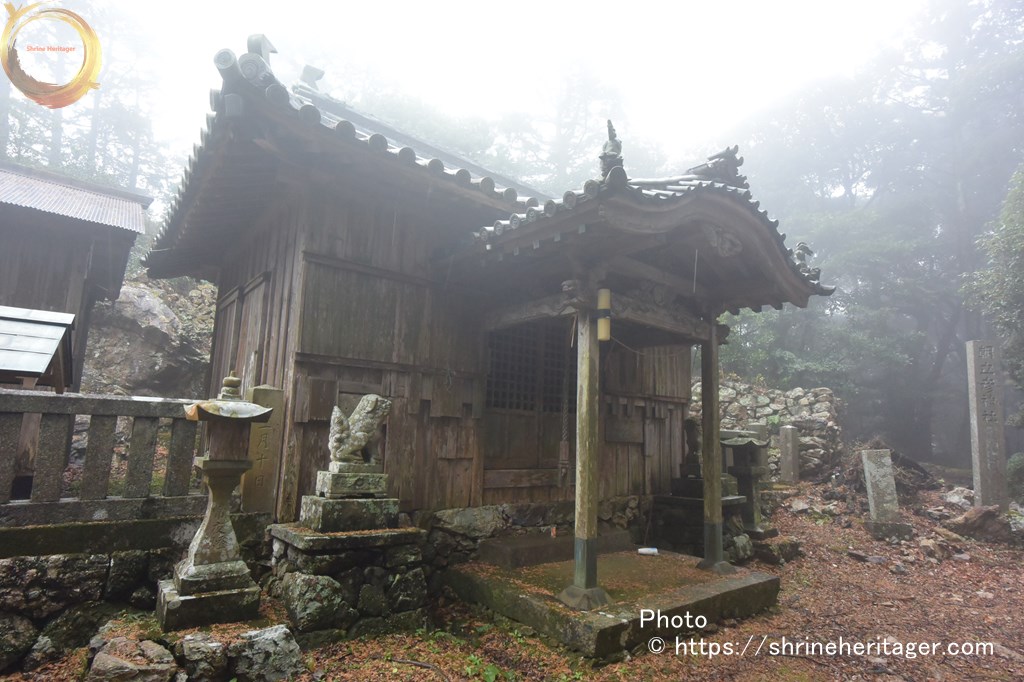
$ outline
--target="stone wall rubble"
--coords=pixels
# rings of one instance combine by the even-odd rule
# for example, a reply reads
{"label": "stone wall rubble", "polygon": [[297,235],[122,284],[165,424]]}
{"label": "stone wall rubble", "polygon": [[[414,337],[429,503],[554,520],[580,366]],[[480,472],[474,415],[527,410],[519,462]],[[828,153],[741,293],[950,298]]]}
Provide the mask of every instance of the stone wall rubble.
{"label": "stone wall rubble", "polygon": [[[777,480],[779,476],[779,453],[778,434],[780,426],[791,425],[798,429],[800,440],[800,466],[801,478],[818,479],[830,474],[840,461],[844,451],[839,414],[843,405],[830,388],[795,388],[785,391],[747,384],[736,379],[723,379],[719,392],[721,429],[746,429],[755,424],[766,424],[771,438],[769,457],[770,478]],[[699,420],[701,416],[701,383],[693,384],[690,416]]]}

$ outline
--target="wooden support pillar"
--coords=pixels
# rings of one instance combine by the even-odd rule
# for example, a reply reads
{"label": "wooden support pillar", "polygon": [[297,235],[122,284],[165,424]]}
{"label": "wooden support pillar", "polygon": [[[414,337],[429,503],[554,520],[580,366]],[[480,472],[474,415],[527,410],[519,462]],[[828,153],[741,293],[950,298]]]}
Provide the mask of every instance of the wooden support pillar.
{"label": "wooden support pillar", "polygon": [[581,308],[578,313],[577,334],[577,366],[578,376],[576,430],[575,544],[575,563],[574,582],[559,594],[559,599],[571,607],[581,610],[590,610],[609,603],[608,595],[597,584],[597,514],[599,499],[598,465],[599,449],[599,359],[600,351],[596,330],[596,320],[591,311]]}
{"label": "wooden support pillar", "polygon": [[719,377],[717,316],[709,316],[710,328],[708,339],[701,344],[702,453],[703,504],[704,516],[704,557],[698,567],[718,573],[728,573],[736,570],[724,560],[723,540],[722,487],[722,454],[720,444]]}

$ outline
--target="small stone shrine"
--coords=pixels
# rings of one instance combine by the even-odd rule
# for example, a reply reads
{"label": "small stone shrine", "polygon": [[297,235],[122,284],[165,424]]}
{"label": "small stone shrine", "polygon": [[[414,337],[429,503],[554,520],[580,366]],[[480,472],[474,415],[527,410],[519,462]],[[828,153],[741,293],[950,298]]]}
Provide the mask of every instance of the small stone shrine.
{"label": "small stone shrine", "polygon": [[[764,431],[732,430],[720,430],[721,463],[716,467],[722,471],[719,477],[721,489],[721,515],[730,522],[722,524],[730,537],[725,543],[735,546],[737,536],[748,536],[738,541],[745,547],[750,547],[750,540],[764,540],[778,535],[778,530],[769,526],[762,518],[760,502],[764,479],[767,474],[767,429],[762,425],[757,425]],[[689,456],[680,478],[672,481],[672,496],[655,496],[655,503],[664,522],[658,532],[657,542],[672,549],[698,555],[704,550],[704,536],[700,515],[695,512],[705,506],[704,484],[701,463],[698,457],[702,449],[701,429],[694,420],[688,420],[684,430]],[[732,561],[750,557],[749,553],[737,549],[725,552]]]}
{"label": "small stone shrine", "polygon": [[391,401],[373,394],[363,396],[349,417],[336,405],[332,413],[329,437],[330,462],[328,470],[317,472],[316,494],[302,497],[299,523],[272,525],[274,575],[278,579],[276,589],[287,609],[293,625],[300,632],[331,630],[352,637],[389,630],[415,628],[423,623],[427,584],[421,564],[424,532],[417,528],[398,528],[398,499],[387,497],[388,480],[380,460],[381,428],[391,409]]}
{"label": "small stone shrine", "polygon": [[273,410],[241,399],[239,389],[242,381],[232,372],[224,381],[218,399],[193,404],[185,408],[188,420],[206,422],[210,454],[197,462],[209,490],[206,514],[191,544],[186,558],[176,566],[171,580],[161,580],[158,586],[157,616],[163,630],[168,631],[215,623],[244,621],[258,617],[260,591],[240,555],[238,542],[230,518],[230,499],[242,476],[252,465],[248,458],[247,447],[251,423],[268,421]]}
{"label": "small stone shrine", "polygon": [[760,431],[723,431],[722,447],[731,451],[732,464],[727,470],[736,480],[737,493],[746,499],[739,507],[745,533],[752,539],[759,540],[777,536],[778,530],[767,526],[762,519],[760,499],[761,495],[762,481],[767,475],[766,452],[768,444],[766,428],[762,426]]}

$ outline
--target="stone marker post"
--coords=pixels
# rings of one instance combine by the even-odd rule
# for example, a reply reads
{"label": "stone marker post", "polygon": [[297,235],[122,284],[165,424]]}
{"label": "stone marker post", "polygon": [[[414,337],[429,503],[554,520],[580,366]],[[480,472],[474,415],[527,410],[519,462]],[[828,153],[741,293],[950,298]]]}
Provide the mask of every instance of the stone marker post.
{"label": "stone marker post", "polygon": [[993,341],[967,341],[967,350],[973,477],[975,506],[985,506],[998,505],[1004,512],[1008,506],[1006,483],[1006,463],[1000,376],[1000,355],[998,347]]}
{"label": "stone marker post", "polygon": [[231,493],[238,486],[242,474],[252,466],[247,457],[247,447],[251,423],[269,420],[272,410],[240,399],[240,380],[233,372],[225,380],[218,399],[193,404],[185,407],[188,420],[207,422],[210,455],[197,461],[209,489],[208,504],[205,516],[191,544],[186,558],[175,566],[172,580],[161,580],[158,586],[157,617],[164,632],[207,624],[251,620],[258,616],[260,592],[240,554],[238,544],[229,514]]}
{"label": "stone marker post", "polygon": [[267,407],[273,410],[268,421],[261,423],[253,423],[250,428],[248,455],[252,467],[242,478],[242,509],[246,512],[263,512],[273,514],[275,509],[283,440],[284,400],[283,390],[269,385],[261,385],[248,389],[246,399],[250,402]]}
{"label": "stone marker post", "polygon": [[780,455],[780,480],[789,483],[799,483],[799,432],[797,428],[790,425],[780,427],[779,433]]}
{"label": "stone marker post", "polygon": [[900,522],[899,509],[890,451],[885,449],[879,450],[862,450],[861,454],[871,520],[864,525],[872,535],[878,539],[887,539],[891,537],[911,538],[913,530],[911,525]]}

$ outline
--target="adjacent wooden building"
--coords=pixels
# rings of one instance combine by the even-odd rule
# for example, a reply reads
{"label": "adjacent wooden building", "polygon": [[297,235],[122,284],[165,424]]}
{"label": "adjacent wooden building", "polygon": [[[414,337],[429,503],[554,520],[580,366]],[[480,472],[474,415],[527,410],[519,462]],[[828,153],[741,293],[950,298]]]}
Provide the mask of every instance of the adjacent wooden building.
{"label": "adjacent wooden building", "polygon": [[151,277],[190,275],[212,279],[219,287],[212,377],[237,369],[246,388],[268,383],[285,389],[284,473],[278,484],[278,518],[293,520],[300,495],[312,492],[316,470],[326,468],[328,420],[332,406],[373,391],[395,401],[386,429],[384,468],[404,509],[435,509],[507,502],[572,499],[574,493],[578,344],[593,323],[598,288],[610,288],[612,337],[592,355],[600,394],[596,424],[599,455],[596,483],[600,496],[668,493],[682,463],[693,345],[718,343],[718,314],[744,307],[805,305],[810,295],[830,293],[786,248],[774,222],[752,200],[734,148],[674,178],[634,181],[623,169],[614,138],[602,158],[600,177],[554,200],[414,139],[317,92],[314,76],[289,91],[272,75],[266,39],[255,37],[242,57],[225,50],[214,58],[224,80],[174,206],[147,262]]}
{"label": "adjacent wooden building", "polygon": [[151,203],[151,198],[131,192],[80,181],[50,172],[0,162],[0,305],[75,315],[71,335],[71,355],[75,364],[68,389],[76,391],[80,380],[91,311],[95,301],[116,299],[120,292],[130,251],[137,236],[145,230],[145,210]]}

